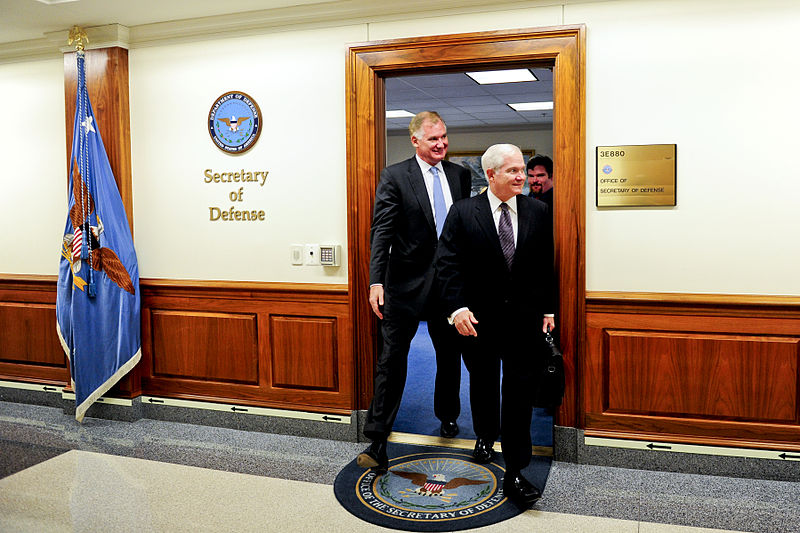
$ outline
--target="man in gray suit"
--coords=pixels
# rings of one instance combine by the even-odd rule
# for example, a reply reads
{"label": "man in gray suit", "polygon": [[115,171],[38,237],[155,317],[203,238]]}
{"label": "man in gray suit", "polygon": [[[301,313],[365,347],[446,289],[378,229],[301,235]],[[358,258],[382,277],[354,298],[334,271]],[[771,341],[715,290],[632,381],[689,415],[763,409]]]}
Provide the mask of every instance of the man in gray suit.
{"label": "man in gray suit", "polygon": [[468,169],[444,160],[448,146],[446,125],[438,113],[427,111],[414,116],[409,125],[411,141],[416,151],[415,157],[384,168],[376,193],[371,234],[370,283],[369,303],[376,316],[381,319],[382,349],[376,363],[373,398],[367,416],[364,433],[373,443],[356,458],[360,466],[384,473],[388,466],[386,444],[399,408],[406,379],[409,347],[421,320],[428,320],[428,328],[436,353],[437,366],[434,405],[435,414],[442,422],[440,432],[444,437],[454,437],[458,432],[457,419],[460,409],[459,398],[461,359],[457,343],[458,338],[449,326],[435,296],[433,263],[438,241],[448,210],[453,203],[470,195],[471,177]]}
{"label": "man in gray suit", "polygon": [[[492,460],[492,444],[500,435],[506,468],[503,484],[505,495],[525,507],[532,505],[541,495],[540,489],[532,485],[520,472],[530,463],[531,453],[530,427],[539,354],[531,348],[529,324],[541,319],[542,331],[554,328],[555,290],[552,224],[549,209],[545,203],[520,194],[526,178],[526,169],[521,150],[512,144],[491,145],[480,160],[489,184],[488,191],[457,203],[450,210],[438,247],[436,267],[442,298],[451,322],[463,339],[463,357],[470,375],[470,399],[477,442],[473,454],[478,463]],[[500,372],[502,363],[502,402]],[[532,277],[537,283],[528,283]]]}

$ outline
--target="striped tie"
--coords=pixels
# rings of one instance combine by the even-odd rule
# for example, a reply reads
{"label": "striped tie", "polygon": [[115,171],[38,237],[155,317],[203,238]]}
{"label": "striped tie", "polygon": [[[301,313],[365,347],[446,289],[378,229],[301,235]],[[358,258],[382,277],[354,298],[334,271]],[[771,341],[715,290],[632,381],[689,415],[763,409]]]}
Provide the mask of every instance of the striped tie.
{"label": "striped tie", "polygon": [[499,237],[503,253],[509,270],[511,270],[515,248],[512,224],[510,216],[508,212],[509,206],[504,202],[500,204],[501,212],[498,228]]}

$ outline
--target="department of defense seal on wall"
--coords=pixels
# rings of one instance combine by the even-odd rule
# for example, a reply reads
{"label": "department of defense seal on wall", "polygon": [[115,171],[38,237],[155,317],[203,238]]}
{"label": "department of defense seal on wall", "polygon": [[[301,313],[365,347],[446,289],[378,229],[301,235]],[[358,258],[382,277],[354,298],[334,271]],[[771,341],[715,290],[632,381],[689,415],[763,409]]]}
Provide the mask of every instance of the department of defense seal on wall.
{"label": "department of defense seal on wall", "polygon": [[220,149],[228,153],[237,154],[243,153],[253,147],[261,133],[260,120],[260,109],[255,100],[245,93],[237,91],[230,91],[217,98],[212,105],[209,112],[208,123],[209,133],[215,145]]}

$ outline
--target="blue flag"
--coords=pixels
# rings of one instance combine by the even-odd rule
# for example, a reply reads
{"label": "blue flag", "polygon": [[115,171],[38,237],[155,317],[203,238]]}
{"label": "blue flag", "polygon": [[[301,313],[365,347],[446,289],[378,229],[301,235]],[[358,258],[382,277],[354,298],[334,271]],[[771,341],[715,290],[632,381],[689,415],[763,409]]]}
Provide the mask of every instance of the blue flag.
{"label": "blue flag", "polygon": [[76,419],[81,422],[87,409],[134,367],[141,357],[139,280],[137,260],[125,211],[89,101],[85,80],[84,51],[78,51],[78,84],[69,177],[68,215],[62,245],[56,305],[58,335],[69,360],[72,384],[76,398]]}

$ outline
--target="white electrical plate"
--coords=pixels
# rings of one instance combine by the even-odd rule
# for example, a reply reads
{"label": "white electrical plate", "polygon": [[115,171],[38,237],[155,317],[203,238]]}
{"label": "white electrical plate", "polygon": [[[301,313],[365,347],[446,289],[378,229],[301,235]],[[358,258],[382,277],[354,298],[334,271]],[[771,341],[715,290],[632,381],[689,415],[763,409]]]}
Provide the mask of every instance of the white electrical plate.
{"label": "white electrical plate", "polygon": [[304,246],[300,244],[292,244],[290,247],[290,257],[292,265],[304,265]]}
{"label": "white electrical plate", "polygon": [[304,248],[304,261],[305,265],[313,266],[320,265],[320,252],[318,244],[306,244]]}

